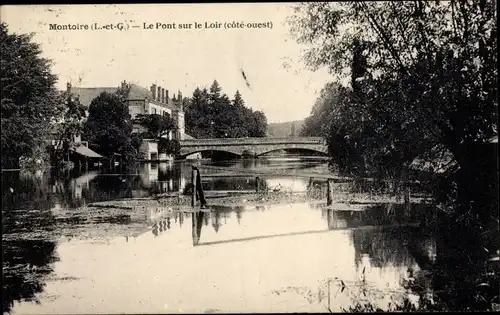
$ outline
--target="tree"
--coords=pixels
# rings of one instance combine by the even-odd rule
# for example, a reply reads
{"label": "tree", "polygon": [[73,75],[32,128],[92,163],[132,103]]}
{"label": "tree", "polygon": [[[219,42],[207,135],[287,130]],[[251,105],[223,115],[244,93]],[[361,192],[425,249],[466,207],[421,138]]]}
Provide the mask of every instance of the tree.
{"label": "tree", "polygon": [[3,22],[0,26],[0,35],[1,65],[0,69],[1,87],[1,132],[2,168],[19,167],[19,159],[23,157],[32,158],[34,154],[39,148],[45,149],[45,141],[50,136],[51,122],[59,118],[63,102],[57,92],[55,85],[57,78],[51,72],[51,62],[41,57],[41,52],[39,44],[32,42],[33,34],[27,35],[9,34],[7,25]]}
{"label": "tree", "polygon": [[158,145],[158,151],[163,153],[171,154],[174,156],[178,155],[180,152],[180,145],[179,141],[165,138],[159,138]]}
{"label": "tree", "polygon": [[[385,122],[376,127],[392,137],[374,138],[382,142],[382,146],[369,145],[365,149],[372,151],[381,148],[403,147],[398,141],[412,142],[410,146],[418,149],[412,154],[425,155],[438,145],[449,151],[461,169],[472,177],[477,177],[476,161],[479,148],[497,133],[497,112],[496,83],[497,73],[495,7],[492,2],[484,1],[466,3],[414,1],[397,4],[388,2],[372,3],[310,3],[298,7],[298,12],[292,19],[292,31],[300,42],[309,44],[311,48],[305,57],[312,68],[327,66],[333,74],[352,72],[352,88],[357,91],[351,98],[351,112],[359,110],[358,114],[353,115],[353,126],[359,128],[378,122]],[[356,128],[344,131],[351,137],[355,134]],[[397,131],[412,129],[401,136],[396,135]],[[368,104],[359,99],[359,94],[370,100]],[[405,164],[410,157],[405,158],[400,164]]]}
{"label": "tree", "polygon": [[249,132],[251,137],[265,137],[267,134],[267,119],[265,115],[262,111],[256,111],[251,113],[251,116],[247,119],[251,120],[253,124],[250,128],[250,132]]}
{"label": "tree", "polygon": [[55,146],[55,149],[53,153],[53,159],[57,165],[60,162],[67,156],[68,158],[69,150],[74,144],[75,137],[81,135],[83,131],[83,120],[86,115],[86,110],[85,106],[81,104],[78,98],[74,98],[70,93],[64,91],[63,96],[64,100],[65,98],[64,107],[62,110],[62,120],[54,125],[55,132],[57,139]]}
{"label": "tree", "polygon": [[[164,153],[176,155],[180,152],[180,144],[177,140],[171,139],[167,139],[166,136],[168,136],[170,132],[174,132],[178,129],[175,122],[170,115],[163,116],[156,114],[141,114],[136,116],[135,122],[145,127],[146,127],[147,131],[138,135],[139,139],[153,139],[158,140],[158,150],[160,153]],[[138,142],[136,141],[134,136],[134,143]]]}
{"label": "tree", "polygon": [[[305,60],[314,69],[325,66],[333,73],[344,78],[352,77],[347,98],[335,105],[331,112],[327,138],[331,155],[338,161],[343,162],[346,170],[357,175],[371,174],[378,177],[403,176],[413,162],[419,160],[436,161],[436,153],[448,153],[455,167],[446,169],[445,174],[436,174],[436,182],[445,183],[434,190],[436,198],[448,212],[439,219],[443,231],[453,230],[455,233],[445,233],[441,238],[454,253],[441,258],[439,266],[456,266],[458,261],[466,262],[466,275],[459,272],[446,284],[454,290],[449,302],[450,310],[464,310],[479,307],[476,298],[472,291],[487,254],[498,249],[498,243],[484,241],[489,231],[498,233],[498,219],[492,215],[498,213],[498,173],[497,154],[489,144],[489,139],[497,135],[498,106],[497,89],[497,56],[496,1],[435,1],[312,3],[299,5],[291,20],[292,32],[299,42],[310,45]],[[464,247],[464,243],[473,248],[485,248],[483,252],[472,255]],[[483,295],[481,300],[490,301],[493,296]],[[498,286],[498,276],[496,284],[490,281],[491,287]],[[438,292],[444,285],[436,283]],[[457,241],[457,230],[462,233]]]}
{"label": "tree", "polygon": [[191,135],[197,138],[209,138],[211,135],[210,112],[210,108],[208,105],[208,91],[205,89],[196,88],[194,92],[192,97],[185,108],[185,116],[186,132]]}
{"label": "tree", "polygon": [[93,99],[89,107],[89,115],[84,128],[84,133],[85,137],[91,144],[95,146],[97,151],[101,154],[111,158],[115,153],[124,155],[127,158],[133,158],[134,154],[137,154],[136,150],[133,148],[131,139],[132,127],[131,117],[128,110],[128,106],[124,100],[120,93],[111,94],[103,91],[97,98]]}
{"label": "tree", "polygon": [[327,83],[321,91],[320,95],[313,106],[309,115],[305,120],[300,133],[303,136],[320,136],[327,137],[330,121],[330,117],[335,109],[340,108],[340,104],[342,104],[350,94],[349,89],[335,82],[331,83]]}
{"label": "tree", "polygon": [[213,103],[216,103],[220,97],[221,90],[222,90],[217,80],[214,80],[210,88],[210,98]]}
{"label": "tree", "polygon": [[236,108],[240,108],[244,107],[245,104],[243,99],[238,89],[235,93],[233,101],[233,106]]}
{"label": "tree", "polygon": [[176,125],[175,122],[170,115],[163,116],[156,114],[141,114],[136,116],[135,122],[146,127],[148,131],[146,136],[154,139],[158,139],[167,135],[172,131],[173,133],[176,129]]}
{"label": "tree", "polygon": [[[311,3],[298,7],[298,12],[292,19],[293,32],[300,42],[311,44],[311,49],[306,55],[309,65],[314,68],[326,66],[334,73],[345,73],[352,69],[353,75],[358,77],[357,70],[368,73],[379,81],[391,82],[399,91],[399,100],[393,109],[401,113],[410,112],[409,117],[394,117],[404,123],[417,119],[430,129],[428,134],[432,134],[452,152],[455,159],[462,167],[468,167],[468,147],[483,143],[497,133],[497,118],[496,79],[497,75],[495,7],[494,2],[482,1],[466,3],[414,1],[397,4],[388,2],[374,3]],[[363,50],[367,51],[365,61],[360,58]],[[367,65],[357,68],[352,66],[352,61],[356,67],[361,63]],[[317,23],[309,23],[313,17]]]}
{"label": "tree", "polygon": [[216,80],[211,85],[210,92],[205,89],[196,88],[192,96],[185,105],[186,129],[187,133],[197,138],[215,138],[238,137],[265,137],[267,129],[267,121],[265,115],[261,112],[255,112],[245,106],[245,103],[239,91],[236,91],[233,101],[226,95]]}

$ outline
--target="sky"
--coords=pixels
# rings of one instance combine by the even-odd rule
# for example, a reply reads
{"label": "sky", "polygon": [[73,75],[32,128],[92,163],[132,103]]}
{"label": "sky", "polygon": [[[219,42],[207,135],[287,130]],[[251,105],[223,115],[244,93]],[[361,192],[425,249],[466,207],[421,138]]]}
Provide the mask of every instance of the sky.
{"label": "sky", "polygon": [[[65,89],[67,81],[78,87],[116,87],[124,80],[148,88],[154,83],[168,90],[170,95],[177,94],[180,90],[184,96],[190,96],[196,87],[210,87],[214,79],[218,81],[224,93],[232,98],[238,89],[249,108],[264,111],[269,123],[297,120],[307,117],[321,89],[332,78],[325,69],[314,72],[308,70],[301,58],[306,47],[300,45],[289,36],[289,28],[284,21],[292,12],[292,3],[233,4],[139,4],[107,5],[42,5],[2,6],[0,12],[11,33],[35,33],[34,41],[41,44],[43,56],[53,61],[53,73],[59,77],[58,88]],[[67,23],[91,26],[124,23],[129,29],[115,30],[50,30],[50,24],[68,25]],[[247,23],[272,23],[272,28],[240,28],[226,29],[223,24],[232,22]],[[176,29],[156,29],[157,24],[176,24]],[[205,28],[205,23],[220,23],[221,28]],[[191,29],[180,29],[179,24],[192,24]],[[245,82],[241,71],[244,71],[250,87]],[[195,29],[194,23],[200,23],[202,27]],[[151,24],[154,29],[144,29]]]}

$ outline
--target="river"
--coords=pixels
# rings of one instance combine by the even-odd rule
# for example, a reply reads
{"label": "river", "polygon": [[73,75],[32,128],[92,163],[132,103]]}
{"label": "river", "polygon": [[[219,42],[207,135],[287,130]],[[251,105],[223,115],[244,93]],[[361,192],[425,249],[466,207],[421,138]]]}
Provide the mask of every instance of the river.
{"label": "river", "polygon": [[383,308],[404,298],[417,301],[404,284],[423,266],[422,261],[434,261],[436,253],[436,243],[432,234],[415,227],[419,215],[398,215],[398,206],[376,206],[363,211],[330,211],[318,203],[306,202],[242,206],[212,206],[208,212],[187,212],[163,213],[159,210],[132,216],[106,216],[106,207],[100,219],[86,220],[84,207],[95,202],[144,198],[161,193],[182,191],[190,179],[192,163],[214,167],[206,170],[201,167],[205,191],[253,190],[255,186],[255,176],[231,176],[219,169],[242,169],[279,172],[284,175],[262,177],[262,186],[272,189],[287,189],[293,192],[306,192],[310,178],[289,176],[295,173],[320,174],[327,171],[326,162],[318,159],[290,158],[268,158],[255,160],[237,160],[222,162],[205,161],[145,164],[122,171],[93,171],[60,176],[46,174],[35,177],[24,177],[16,172],[2,173],[3,212],[3,308],[11,314],[96,313],[307,312],[342,311],[364,300]]}

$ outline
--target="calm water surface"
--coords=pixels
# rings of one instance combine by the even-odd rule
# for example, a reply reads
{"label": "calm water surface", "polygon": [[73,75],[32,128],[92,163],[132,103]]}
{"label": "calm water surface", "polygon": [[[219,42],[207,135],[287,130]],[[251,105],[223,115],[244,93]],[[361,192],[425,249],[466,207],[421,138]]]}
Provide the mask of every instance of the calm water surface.
{"label": "calm water surface", "polygon": [[[408,275],[408,268],[419,270],[422,257],[432,260],[435,254],[435,242],[430,236],[413,227],[395,227],[396,223],[415,223],[419,215],[401,214],[397,208],[379,206],[365,212],[329,211],[311,203],[248,207],[213,207],[209,213],[145,213],[146,220],[110,219],[90,222],[59,218],[61,212],[81,211],[86,204],[99,201],[144,197],[157,193],[182,190],[190,178],[190,162],[142,166],[124,172],[90,172],[62,178],[47,175],[37,178],[21,178],[18,173],[2,174],[4,278],[3,282],[4,310],[13,314],[56,313],[124,313],[261,312],[325,312],[328,305],[335,312],[348,307],[361,298],[382,306],[407,294],[403,284]],[[318,172],[326,170],[325,162],[294,159],[266,159],[223,162],[197,161],[219,167],[295,171]],[[206,190],[249,190],[254,188],[254,178],[213,176],[205,178],[203,185]],[[267,187],[281,185],[295,191],[305,191],[309,178],[277,177],[263,179]],[[211,169],[203,173],[221,174],[221,170]]]}

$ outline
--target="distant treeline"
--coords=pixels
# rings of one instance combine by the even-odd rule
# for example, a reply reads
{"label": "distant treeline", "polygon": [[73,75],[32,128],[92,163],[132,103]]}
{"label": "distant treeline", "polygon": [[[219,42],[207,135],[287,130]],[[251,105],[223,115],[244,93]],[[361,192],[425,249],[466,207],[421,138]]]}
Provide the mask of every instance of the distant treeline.
{"label": "distant treeline", "polygon": [[209,90],[205,89],[196,88],[193,93],[192,97],[185,99],[184,105],[185,115],[186,133],[196,138],[215,138],[238,137],[265,137],[267,132],[267,119],[264,113],[260,111],[253,111],[252,109],[245,107],[245,103],[239,91],[236,92],[232,100],[224,93],[215,79]]}

